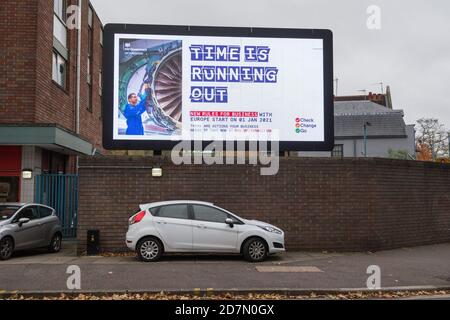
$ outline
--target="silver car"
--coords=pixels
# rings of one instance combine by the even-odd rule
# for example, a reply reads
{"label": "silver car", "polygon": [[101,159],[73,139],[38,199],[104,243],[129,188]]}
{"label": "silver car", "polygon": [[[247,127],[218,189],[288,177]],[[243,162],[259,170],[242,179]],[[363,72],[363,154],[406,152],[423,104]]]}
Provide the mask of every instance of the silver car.
{"label": "silver car", "polygon": [[60,251],[62,239],[61,223],[53,208],[44,205],[36,204],[14,203],[0,203],[0,260],[5,260],[9,259],[14,251],[18,250],[45,247],[52,253]]}

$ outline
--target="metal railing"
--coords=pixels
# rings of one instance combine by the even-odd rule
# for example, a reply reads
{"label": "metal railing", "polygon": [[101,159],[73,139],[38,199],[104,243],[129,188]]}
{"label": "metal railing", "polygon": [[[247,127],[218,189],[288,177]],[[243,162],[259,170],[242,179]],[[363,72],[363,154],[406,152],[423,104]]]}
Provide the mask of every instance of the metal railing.
{"label": "metal railing", "polygon": [[44,174],[42,175],[37,175],[35,183],[35,202],[49,206],[55,209],[57,214],[61,221],[63,234],[63,237],[68,238],[76,238],[78,206],[78,176],[71,174]]}

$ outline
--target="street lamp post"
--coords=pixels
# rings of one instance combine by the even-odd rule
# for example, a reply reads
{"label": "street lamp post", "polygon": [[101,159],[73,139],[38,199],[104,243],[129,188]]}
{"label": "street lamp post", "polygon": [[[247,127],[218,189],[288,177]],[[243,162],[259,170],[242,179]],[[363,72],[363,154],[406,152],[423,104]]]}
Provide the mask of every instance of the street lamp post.
{"label": "street lamp post", "polygon": [[366,121],[364,123],[364,157],[367,157],[367,126],[371,126],[371,123]]}
{"label": "street lamp post", "polygon": [[448,156],[450,160],[450,130],[448,133]]}

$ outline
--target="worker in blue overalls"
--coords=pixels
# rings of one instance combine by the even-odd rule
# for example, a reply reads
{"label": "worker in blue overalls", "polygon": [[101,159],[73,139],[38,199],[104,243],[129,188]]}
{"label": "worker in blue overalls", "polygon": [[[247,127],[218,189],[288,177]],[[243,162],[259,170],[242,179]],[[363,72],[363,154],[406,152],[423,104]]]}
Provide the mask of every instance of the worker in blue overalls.
{"label": "worker in blue overalls", "polygon": [[[127,126],[126,135],[144,135],[144,131],[142,123],[141,115],[146,111],[146,100],[147,94],[145,90],[145,94],[140,95],[140,101],[138,104],[138,96],[134,93],[128,94],[128,103],[124,110],[124,115],[127,120]],[[149,87],[146,83],[145,88]]]}

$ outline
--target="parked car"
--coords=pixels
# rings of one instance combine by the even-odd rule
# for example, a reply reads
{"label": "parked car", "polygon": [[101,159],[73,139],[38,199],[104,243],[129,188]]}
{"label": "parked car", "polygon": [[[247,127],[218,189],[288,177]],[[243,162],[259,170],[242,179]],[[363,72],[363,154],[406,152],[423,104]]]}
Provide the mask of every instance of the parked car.
{"label": "parked car", "polygon": [[14,203],[0,203],[0,260],[6,260],[10,258],[13,252],[19,250],[43,247],[47,247],[50,252],[58,252],[61,248],[62,237],[61,224],[59,218],[57,217],[53,208],[44,205],[36,204]]}
{"label": "parked car", "polygon": [[140,211],[134,214],[129,220],[129,227],[126,236],[126,244],[129,249],[135,251],[140,259],[147,262],[158,260],[164,252],[219,253],[241,253],[247,261],[258,262],[265,260],[268,255],[285,251],[284,240],[284,232],[275,226],[260,221],[243,219],[231,212],[207,202],[193,201],[167,201],[140,205]]}

